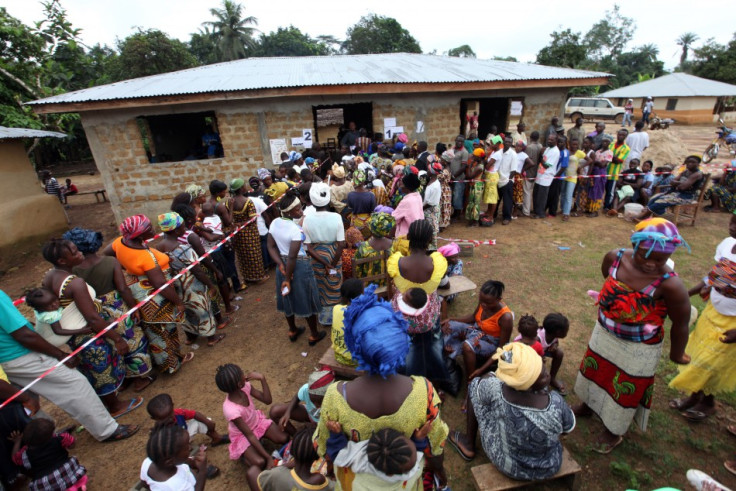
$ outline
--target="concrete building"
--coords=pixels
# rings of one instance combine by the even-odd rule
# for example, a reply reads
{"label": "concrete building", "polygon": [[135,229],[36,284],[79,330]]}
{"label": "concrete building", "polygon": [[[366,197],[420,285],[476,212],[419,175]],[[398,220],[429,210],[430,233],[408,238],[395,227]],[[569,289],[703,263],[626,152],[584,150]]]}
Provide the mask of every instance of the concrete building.
{"label": "concrete building", "polygon": [[[81,90],[32,102],[33,109],[39,113],[80,112],[89,144],[112,203],[117,221],[133,213],[144,213],[152,217],[167,208],[171,198],[191,183],[207,184],[211,180],[253,176],[259,166],[273,166],[283,145],[292,148],[292,138],[310,137],[324,145],[334,136],[334,121],[321,125],[321,116],[328,113],[333,120],[336,108],[342,111],[342,124],[352,121],[370,133],[381,132],[389,138],[401,129],[413,140],[452,142],[463,128],[467,111],[470,107],[479,109],[481,136],[494,124],[505,129],[511,119],[523,118],[529,130],[543,129],[552,116],[561,114],[570,87],[606,84],[609,74],[521,63],[400,53],[368,55],[283,58],[254,58],[200,67]],[[214,158],[196,159],[191,148],[201,145],[203,135],[208,134],[211,128],[220,134],[222,149]]]}
{"label": "concrete building", "polygon": [[675,119],[679,123],[692,124],[717,122],[720,117],[727,121],[736,121],[736,107],[732,101],[736,94],[736,85],[715,81],[684,73],[674,73],[646,81],[619,88],[599,95],[608,98],[616,105],[623,106],[629,98],[634,100],[634,115],[635,119],[641,118],[641,110],[647,97],[653,97],[654,111],[659,117]]}
{"label": "concrete building", "polygon": [[62,133],[15,128],[0,127],[0,249],[18,244],[24,241],[41,238],[45,239],[54,234],[67,230],[68,225],[64,211],[57,197],[46,194],[40,185],[37,175],[26,153],[24,140],[35,138],[55,137],[62,138],[66,136]]}

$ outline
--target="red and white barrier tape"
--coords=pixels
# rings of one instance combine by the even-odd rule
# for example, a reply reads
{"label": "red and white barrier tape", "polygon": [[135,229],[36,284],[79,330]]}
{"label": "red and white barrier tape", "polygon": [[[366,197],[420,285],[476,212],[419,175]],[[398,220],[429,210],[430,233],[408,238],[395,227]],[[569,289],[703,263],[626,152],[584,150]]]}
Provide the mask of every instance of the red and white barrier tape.
{"label": "red and white barrier tape", "polygon": [[[247,226],[253,223],[257,220],[258,216],[255,216],[239,226],[220,241],[211,249],[203,254],[199,259],[188,266],[157,289],[155,290],[133,307],[96,334],[65,357],[47,370],[0,405],[0,410],[60,366],[78,354],[85,348],[110,330],[116,327],[118,323],[124,320],[165,289],[171,285],[213,252],[217,250]],[[272,202],[267,209],[279,202],[283,195]],[[25,299],[19,299],[13,302],[14,306],[20,303]]]}

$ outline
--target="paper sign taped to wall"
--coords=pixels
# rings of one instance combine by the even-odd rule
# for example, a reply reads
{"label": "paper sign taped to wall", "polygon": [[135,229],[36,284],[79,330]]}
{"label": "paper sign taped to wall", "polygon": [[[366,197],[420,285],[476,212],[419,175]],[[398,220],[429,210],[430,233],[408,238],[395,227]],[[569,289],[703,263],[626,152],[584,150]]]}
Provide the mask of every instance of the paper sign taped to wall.
{"label": "paper sign taped to wall", "polygon": [[304,142],[305,144],[303,137],[292,137],[291,140],[291,146],[293,147],[300,146],[304,146]]}
{"label": "paper sign taped to wall", "polygon": [[306,128],[308,129],[303,129],[303,138],[302,136],[303,144],[304,148],[312,148],[313,138],[313,130],[310,128]]}
{"label": "paper sign taped to wall", "polygon": [[523,106],[522,101],[511,101],[510,115],[513,116],[521,116],[522,114]]}
{"label": "paper sign taped to wall", "polygon": [[284,152],[288,153],[288,148],[285,139],[270,139],[269,141],[272,160],[274,165],[279,165],[281,162],[280,153]]}
{"label": "paper sign taped to wall", "polygon": [[404,132],[404,127],[402,126],[397,126],[393,127],[384,127],[384,134],[385,138],[390,139],[392,139],[394,136]]}
{"label": "paper sign taped to wall", "polygon": [[393,118],[384,118],[384,128],[388,128],[395,127],[396,125],[396,119],[395,117]]}
{"label": "paper sign taped to wall", "polygon": [[416,124],[416,133],[424,133],[425,129],[424,128],[424,122],[422,121],[417,121]]}

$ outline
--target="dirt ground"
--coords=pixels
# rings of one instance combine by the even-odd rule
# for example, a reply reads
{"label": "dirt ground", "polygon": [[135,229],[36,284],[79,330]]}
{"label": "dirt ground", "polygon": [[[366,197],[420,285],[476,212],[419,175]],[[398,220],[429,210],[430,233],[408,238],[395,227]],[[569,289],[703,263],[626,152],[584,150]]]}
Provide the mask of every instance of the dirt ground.
{"label": "dirt ground", "polygon": [[[601,287],[600,261],[608,250],[626,246],[632,224],[615,218],[601,217],[594,219],[578,218],[564,224],[560,219],[538,220],[518,219],[510,225],[483,229],[453,225],[440,235],[447,238],[497,239],[497,245],[476,247],[473,257],[465,258],[465,274],[478,284],[492,278],[506,283],[506,301],[518,316],[529,313],[541,320],[548,312],[562,311],[571,321],[570,335],[562,342],[566,355],[560,377],[572,393],[576,371],[594,323],[595,308],[585,291]],[[722,462],[734,453],[736,440],[724,430],[727,422],[736,417],[733,394],[720,400],[717,416],[698,424],[689,423],[667,407],[667,401],[676,394],[665,386],[677,370],[666,358],[666,345],[657,378],[654,408],[647,433],[632,428],[622,445],[607,457],[590,452],[591,444],[603,426],[596,419],[580,420],[574,432],[563,441],[583,469],[580,489],[652,489],[667,485],[687,489],[685,471],[692,467],[706,471],[730,487],[736,487],[736,480],[722,468]],[[195,409],[214,419],[220,432],[227,431],[221,407],[224,396],[213,383],[216,366],[226,362],[238,363],[243,369],[265,373],[275,402],[287,402],[304,382],[327,347],[326,341],[310,349],[304,337],[294,344],[287,341],[285,320],[275,312],[274,286],[272,281],[248,288],[234,322],[224,331],[228,338],[212,349],[201,343],[193,361],[172,377],[161,377],[141,394],[147,399],[165,391],[171,395],[178,407]],[[89,471],[91,489],[126,489],[136,483],[151,423],[143,407],[119,420],[143,426],[140,432],[131,439],[111,444],[98,444],[85,432],[81,432],[74,452]],[[728,215],[701,213],[696,227],[682,226],[680,230],[694,251],[675,253],[676,269],[688,286],[694,284],[710,267],[715,246],[727,235]],[[37,285],[49,266],[40,258],[40,244],[30,244],[0,259],[0,288],[16,299],[26,287]],[[70,197],[71,209],[67,210],[72,225],[102,230],[107,241],[117,236],[109,203],[97,204],[92,196]],[[207,483],[208,490],[245,488],[243,465],[229,461],[226,446],[208,450],[208,460],[222,469],[221,476]],[[465,463],[448,445],[445,460],[453,490],[473,490],[470,468],[488,461],[481,453],[472,463]],[[707,127],[676,127],[668,131],[681,138],[688,153],[702,152],[711,137]],[[441,415],[453,429],[465,425],[459,409],[461,399],[447,398]],[[450,315],[461,315],[473,309],[477,301],[474,293],[464,293],[451,307]],[[99,176],[76,176],[74,180],[82,191],[100,186]],[[61,410],[44,401],[43,407],[54,416],[60,428],[72,422]],[[134,397],[132,391],[125,391],[120,397]],[[577,399],[571,394],[566,400],[572,405]],[[702,301],[694,304],[702,310]]]}

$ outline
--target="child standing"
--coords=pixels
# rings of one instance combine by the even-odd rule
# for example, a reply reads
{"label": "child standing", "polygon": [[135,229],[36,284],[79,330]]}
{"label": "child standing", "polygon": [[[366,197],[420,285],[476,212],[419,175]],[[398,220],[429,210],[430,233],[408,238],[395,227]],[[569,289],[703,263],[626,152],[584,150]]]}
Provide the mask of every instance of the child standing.
{"label": "child standing", "polygon": [[344,326],[343,321],[345,308],[349,306],[352,300],[363,294],[364,290],[363,281],[354,277],[343,282],[340,289],[341,295],[341,299],[339,304],[333,307],[333,322],[331,328],[331,340],[336,362],[340,364],[353,367],[357,366],[345,343],[344,336]]}
{"label": "child standing", "polygon": [[14,441],[12,461],[17,465],[25,469],[31,480],[28,487],[31,491],[52,489],[57,490],[86,490],[87,477],[86,470],[75,457],[69,455],[67,451],[74,443],[74,437],[67,433],[54,434],[54,422],[44,418],[38,418],[29,422],[22,433],[16,432],[11,433],[11,437]]}
{"label": "child standing", "polygon": [[295,428],[290,422],[292,420],[305,423],[311,423],[315,424],[319,422],[321,406],[328,386],[336,380],[333,372],[329,370],[314,371],[309,377],[308,382],[301,386],[301,387],[290,403],[273,405],[268,415],[272,421],[278,421],[279,427],[292,435],[297,432]]}
{"label": "child standing", "polygon": [[562,396],[566,396],[567,392],[564,384],[556,379],[565,354],[559,344],[559,339],[563,339],[568,335],[569,329],[569,321],[562,313],[549,313],[543,320],[542,327],[537,334],[544,350],[544,357],[552,359],[550,371],[550,381],[549,386],[558,391]]}
{"label": "child standing", "polygon": [[520,318],[518,326],[519,335],[513,341],[519,341],[531,347],[538,353],[540,357],[544,357],[544,349],[538,336],[538,331],[540,331],[538,322],[532,315],[525,315]]}
{"label": "child standing", "polygon": [[[266,404],[272,404],[272,398],[269,387],[264,376],[256,372],[251,372],[246,376],[238,365],[227,364],[218,367],[215,379],[218,388],[227,394],[223,407],[223,412],[228,424],[228,429],[231,442],[229,448],[230,460],[242,460],[247,468],[247,480],[251,489],[258,489],[257,478],[262,470],[272,468],[274,464],[271,456],[264,448],[260,441],[264,437],[278,444],[285,444],[290,437],[286,433],[254,406],[252,397]],[[260,381],[262,390],[255,389],[251,386],[252,379]]]}
{"label": "child standing", "polygon": [[[207,470],[206,447],[202,445],[193,460],[189,458],[190,449],[189,436],[186,430],[178,426],[171,425],[157,428],[151,433],[146,448],[147,457],[141,464],[140,479],[146,483],[150,491],[168,491],[173,490],[196,491],[203,491],[205,487]],[[196,475],[189,466],[189,461],[196,471]]]}
{"label": "child standing", "polygon": [[320,474],[311,472],[311,466],[319,457],[312,441],[313,429],[309,428],[302,428],[294,437],[291,446],[291,455],[294,461],[293,469],[289,466],[284,465],[263,471],[258,475],[257,480],[258,487],[253,489],[258,489],[262,491],[303,490],[333,490],[335,484]]}
{"label": "child standing", "polygon": [[147,405],[147,410],[152,419],[156,422],[155,427],[174,425],[186,429],[191,438],[198,434],[205,434],[211,438],[211,447],[230,442],[228,435],[221,435],[216,431],[214,422],[203,414],[193,410],[179,408],[175,408],[172,399],[169,394],[163,393],[152,398]]}

